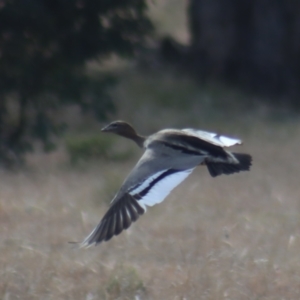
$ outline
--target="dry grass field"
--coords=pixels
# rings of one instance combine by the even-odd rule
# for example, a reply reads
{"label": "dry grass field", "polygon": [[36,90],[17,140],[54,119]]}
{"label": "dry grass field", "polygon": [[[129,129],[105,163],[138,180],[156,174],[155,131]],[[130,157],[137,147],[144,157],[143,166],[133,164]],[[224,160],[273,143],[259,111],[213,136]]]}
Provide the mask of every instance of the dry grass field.
{"label": "dry grass field", "polygon": [[[253,154],[254,162],[251,172],[212,179],[205,168],[200,167],[160,205],[149,209],[130,229],[106,243],[87,249],[78,249],[67,241],[81,241],[99,221],[107,208],[109,201],[141,153],[128,141],[115,137],[115,145],[123,144],[133,150],[130,159],[118,161],[102,159],[71,167],[63,149],[48,155],[37,153],[28,157],[28,167],[22,171],[12,173],[0,171],[0,300],[25,299],[70,299],[74,300],[113,299],[228,299],[232,300],[255,299],[273,300],[278,299],[300,299],[300,190],[299,177],[300,121],[288,112],[268,109],[262,105],[244,106],[238,103],[239,95],[231,91],[198,88],[187,80],[168,75],[139,76],[133,72],[125,77],[113,94],[119,108],[118,116],[140,125],[142,133],[149,133],[162,127],[171,126],[181,127],[192,126],[205,129],[216,130],[243,138],[245,144],[236,150]],[[180,104],[179,98],[186,94],[186,101]],[[153,96],[149,95],[156,81],[156,88]],[[173,95],[174,102],[165,100]]]}
{"label": "dry grass field", "polygon": [[[63,144],[56,153],[46,154],[36,153],[28,157],[28,168],[17,172],[0,171],[0,300],[54,300],[141,299],[270,300],[300,300],[300,149],[300,119],[288,111],[269,108],[251,98],[251,105],[243,103],[244,95],[236,91],[214,86],[199,86],[180,76],[168,73],[141,74],[131,70],[122,70],[120,74],[121,82],[112,93],[118,108],[118,115],[112,118],[123,118],[141,127],[140,132],[147,134],[164,127],[193,127],[217,131],[242,138],[245,144],[234,150],[252,154],[254,160],[251,172],[212,179],[205,168],[200,167],[160,205],[150,208],[130,229],[106,243],[87,249],[79,249],[67,241],[80,241],[93,229],[107,209],[109,201],[141,154],[140,150],[128,141],[115,137],[113,141],[113,147],[128,150],[131,154],[127,159],[117,160],[105,158],[84,163],[78,166],[70,166]],[[180,25],[175,28],[167,17],[170,10],[171,0],[154,1],[150,14],[160,26],[160,34],[172,31],[182,41],[186,41],[185,18],[174,13]],[[66,118],[76,120],[73,130],[99,131],[99,126],[82,119],[76,118],[71,112]],[[182,9],[182,1],[172,0],[177,9]]]}

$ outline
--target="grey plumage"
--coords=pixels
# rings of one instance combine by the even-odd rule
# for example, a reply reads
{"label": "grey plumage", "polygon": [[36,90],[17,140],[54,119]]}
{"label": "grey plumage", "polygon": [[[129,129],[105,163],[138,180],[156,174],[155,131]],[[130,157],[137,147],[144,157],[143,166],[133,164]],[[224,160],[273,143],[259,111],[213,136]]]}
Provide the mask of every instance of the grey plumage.
{"label": "grey plumage", "polygon": [[144,148],[145,151],[141,158],[126,178],[120,189],[112,201],[110,207],[98,225],[86,239],[82,242],[81,246],[87,246],[107,241],[127,228],[134,222],[146,211],[146,206],[151,206],[161,202],[176,186],[191,174],[195,167],[199,165],[206,165],[211,176],[215,177],[222,174],[230,174],[249,170],[251,165],[252,159],[250,155],[230,152],[223,148],[228,147],[238,144],[242,144],[240,140],[230,138],[213,133],[190,129],[179,130],[173,129],[166,129],[158,132],[146,138],[137,134],[135,130],[127,123],[122,121],[117,121],[110,124],[103,129],[104,132],[112,132],[133,140],[140,147]]}

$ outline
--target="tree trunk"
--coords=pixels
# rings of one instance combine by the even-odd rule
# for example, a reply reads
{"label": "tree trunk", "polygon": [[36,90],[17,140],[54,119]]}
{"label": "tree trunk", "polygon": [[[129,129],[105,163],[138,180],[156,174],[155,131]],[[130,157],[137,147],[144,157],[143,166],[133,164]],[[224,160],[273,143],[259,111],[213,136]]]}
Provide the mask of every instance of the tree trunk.
{"label": "tree trunk", "polygon": [[20,96],[19,114],[19,118],[18,123],[11,135],[9,136],[8,141],[8,147],[15,152],[17,148],[21,147],[20,146],[20,142],[25,130],[26,122],[26,113],[27,101],[27,97],[24,92],[23,94],[21,91]]}

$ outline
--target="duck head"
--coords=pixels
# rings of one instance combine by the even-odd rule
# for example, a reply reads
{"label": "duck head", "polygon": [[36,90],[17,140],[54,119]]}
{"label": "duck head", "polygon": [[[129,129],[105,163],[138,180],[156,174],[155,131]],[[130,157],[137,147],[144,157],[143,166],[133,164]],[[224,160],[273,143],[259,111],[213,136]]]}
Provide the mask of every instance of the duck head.
{"label": "duck head", "polygon": [[131,138],[135,137],[137,134],[133,127],[128,123],[124,121],[118,120],[109,124],[101,129],[102,132],[113,133],[124,137]]}

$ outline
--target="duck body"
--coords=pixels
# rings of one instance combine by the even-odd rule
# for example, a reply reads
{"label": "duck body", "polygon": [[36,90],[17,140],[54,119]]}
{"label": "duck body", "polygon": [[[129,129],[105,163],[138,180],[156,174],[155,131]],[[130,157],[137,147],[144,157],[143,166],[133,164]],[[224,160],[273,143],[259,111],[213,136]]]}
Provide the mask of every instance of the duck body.
{"label": "duck body", "polygon": [[140,147],[145,149],[145,152],[127,177],[119,190],[113,199],[110,207],[98,225],[82,243],[82,246],[88,246],[109,240],[112,236],[117,235],[126,229],[142,215],[146,211],[146,207],[155,205],[163,201],[174,188],[187,178],[198,165],[206,165],[211,176],[215,177],[222,174],[230,174],[249,170],[251,165],[252,157],[247,154],[234,153],[226,150],[224,148],[242,144],[240,140],[223,136],[209,132],[191,129],[165,129],[153,134],[148,137],[144,137],[136,133],[132,126],[123,121],[116,121],[103,128],[103,132],[112,132],[132,140]]}

